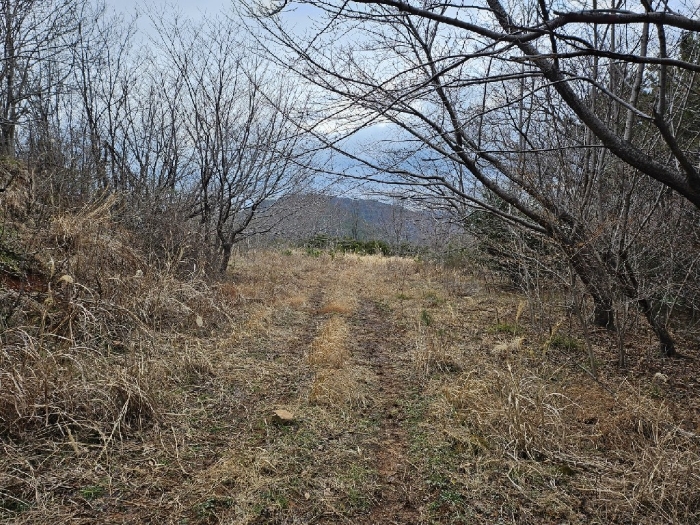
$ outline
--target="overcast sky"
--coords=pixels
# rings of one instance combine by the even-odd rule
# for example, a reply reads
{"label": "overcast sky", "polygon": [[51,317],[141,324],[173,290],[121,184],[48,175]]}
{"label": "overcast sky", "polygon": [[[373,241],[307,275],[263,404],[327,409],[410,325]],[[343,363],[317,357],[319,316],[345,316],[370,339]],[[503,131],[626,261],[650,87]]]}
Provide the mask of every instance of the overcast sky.
{"label": "overcast sky", "polygon": [[[199,19],[203,14],[214,15],[231,12],[232,3],[239,0],[104,0],[109,7],[124,14],[127,20],[139,10],[141,14],[138,25],[141,30],[147,33],[151,26],[147,14],[148,9],[153,9],[158,13],[164,5],[173,6],[173,9],[165,9],[166,14],[173,14],[178,10],[185,16],[192,19]],[[318,24],[322,19],[322,13],[317,9],[307,6],[291,5],[285,10],[283,17],[288,28],[294,28],[303,33],[305,29],[310,29],[314,21]],[[368,152],[367,145],[375,145],[381,141],[389,138],[389,128],[384,124],[378,124],[361,129],[345,142],[346,147],[364,152]],[[338,160],[339,164],[338,169],[350,169],[345,160]],[[357,192],[357,188],[351,191]]]}
{"label": "overcast sky", "polygon": [[[230,12],[232,3],[238,0],[105,0],[106,4],[117,12],[121,12],[128,16],[140,11],[142,14],[148,8],[168,5],[179,11],[188,18],[197,19],[203,14],[215,15],[222,12]],[[319,11],[310,6],[289,6],[284,13],[285,20],[298,28],[303,27],[308,27],[310,23],[310,16],[318,16]]]}
{"label": "overcast sky", "polygon": [[193,17],[199,16],[201,12],[215,13],[228,9],[231,4],[231,0],[199,0],[195,1],[191,0],[155,0],[146,1],[140,0],[106,0],[107,5],[112,6],[115,10],[124,12],[126,14],[130,14],[134,12],[138,6],[165,4],[173,5],[182,10],[183,13]]}

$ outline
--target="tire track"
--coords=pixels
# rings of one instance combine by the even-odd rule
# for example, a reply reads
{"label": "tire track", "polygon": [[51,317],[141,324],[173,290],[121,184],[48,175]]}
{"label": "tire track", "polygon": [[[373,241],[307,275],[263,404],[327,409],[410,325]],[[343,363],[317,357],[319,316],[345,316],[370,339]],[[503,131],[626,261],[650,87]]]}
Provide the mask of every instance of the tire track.
{"label": "tire track", "polygon": [[362,523],[411,524],[420,522],[420,506],[423,494],[423,484],[416,469],[409,460],[409,436],[406,427],[407,418],[406,409],[407,402],[419,387],[410,376],[411,364],[403,351],[403,340],[385,314],[370,300],[364,299],[353,321],[357,327],[355,357],[358,364],[369,367],[377,376],[375,398],[377,402],[371,408],[372,416],[380,423],[373,449],[376,470],[379,477],[375,503]]}

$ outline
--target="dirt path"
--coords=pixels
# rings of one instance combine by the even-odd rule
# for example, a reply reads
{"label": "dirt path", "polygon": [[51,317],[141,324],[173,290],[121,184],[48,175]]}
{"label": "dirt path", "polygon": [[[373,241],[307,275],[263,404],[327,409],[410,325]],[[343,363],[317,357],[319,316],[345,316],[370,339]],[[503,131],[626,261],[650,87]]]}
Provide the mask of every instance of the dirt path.
{"label": "dirt path", "polygon": [[[700,457],[688,408],[668,404],[681,382],[663,362],[659,371],[675,383],[656,382],[657,375],[633,376],[602,364],[601,380],[620,393],[614,400],[573,363],[572,349],[558,348],[521,314],[526,303],[521,297],[486,290],[471,277],[411,260],[266,251],[240,259],[230,281],[201,291],[196,283],[157,292],[165,304],[183,304],[183,290],[193,294],[186,315],[168,309],[177,326],[162,325],[126,353],[76,350],[70,356],[80,366],[56,368],[69,354],[60,353],[43,362],[33,350],[16,362],[23,372],[34,366],[35,376],[17,373],[12,378],[42,378],[45,370],[59,371],[68,386],[52,393],[73,418],[93,418],[75,426],[51,425],[0,439],[0,522],[23,524],[84,523],[187,523],[191,525],[386,524],[411,525],[518,523],[699,523],[698,484],[692,468]],[[115,412],[95,410],[94,393],[99,401],[128,396],[130,404],[117,403]],[[537,446],[538,457],[531,457],[516,445],[519,430]],[[582,344],[576,331],[559,341]],[[46,398],[46,392],[35,391],[31,404]],[[644,351],[643,334],[636,336],[640,352]],[[526,336],[514,339],[514,326]],[[38,380],[24,386],[46,385]]]}
{"label": "dirt path", "polygon": [[405,355],[405,345],[400,335],[374,303],[365,298],[360,302],[361,306],[353,321],[358,326],[355,355],[360,365],[370,367],[377,376],[376,395],[377,402],[372,408],[373,416],[380,423],[374,448],[375,463],[379,478],[376,502],[362,523],[389,523],[406,524],[419,522],[420,491],[422,486],[415,468],[408,459],[408,433],[405,426],[407,418],[406,407],[417,386],[406,372],[411,367]]}

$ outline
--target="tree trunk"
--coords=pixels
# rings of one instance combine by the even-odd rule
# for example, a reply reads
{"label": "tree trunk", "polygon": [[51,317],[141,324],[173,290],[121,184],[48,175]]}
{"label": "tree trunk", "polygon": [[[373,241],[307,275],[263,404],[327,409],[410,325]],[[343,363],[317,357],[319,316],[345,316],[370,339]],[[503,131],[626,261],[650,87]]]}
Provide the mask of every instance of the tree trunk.
{"label": "tree trunk", "polygon": [[0,157],[15,158],[15,153],[14,145],[15,139],[15,123],[4,123],[0,125]]}
{"label": "tree trunk", "polygon": [[222,252],[221,263],[219,269],[220,274],[225,274],[230,260],[232,249],[232,243],[223,243],[222,246]]}
{"label": "tree trunk", "polygon": [[639,289],[639,283],[633,270],[627,259],[623,258],[623,267],[624,273],[621,272],[618,276],[626,294],[631,299],[636,299],[638,307],[647,320],[658,339],[660,352],[663,357],[673,357],[677,355],[674,342],[663,323],[654,315],[653,305],[650,299],[640,296]]}
{"label": "tree trunk", "polygon": [[675,343],[665,327],[654,314],[652,306],[650,301],[646,299],[638,299],[638,305],[658,339],[659,343],[659,349],[662,356],[667,357],[673,357],[677,355],[675,348]]}
{"label": "tree trunk", "polygon": [[593,297],[594,304],[593,325],[612,331],[616,330],[614,319],[614,315],[612,307],[612,303],[611,299],[598,297],[596,293]]}
{"label": "tree trunk", "polygon": [[578,249],[570,254],[570,260],[572,267],[584,285],[588,294],[592,297],[594,304],[593,324],[598,327],[604,328],[611,331],[616,330],[612,305],[613,301],[607,292],[610,288],[606,286],[601,281],[605,279],[605,268],[599,268],[589,263],[593,256],[587,257],[582,249]]}

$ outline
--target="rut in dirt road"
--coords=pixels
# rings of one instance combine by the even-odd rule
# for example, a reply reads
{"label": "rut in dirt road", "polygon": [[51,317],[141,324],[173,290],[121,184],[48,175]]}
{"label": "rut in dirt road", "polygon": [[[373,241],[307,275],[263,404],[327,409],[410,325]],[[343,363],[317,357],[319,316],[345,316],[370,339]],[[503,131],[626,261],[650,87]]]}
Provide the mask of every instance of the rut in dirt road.
{"label": "rut in dirt road", "polygon": [[377,305],[366,299],[361,299],[359,311],[352,320],[358,326],[356,345],[354,350],[355,360],[373,370],[377,377],[376,397],[379,401],[371,409],[379,425],[377,441],[374,445],[375,464],[379,477],[379,485],[375,503],[366,519],[366,523],[389,523],[406,524],[419,522],[419,508],[422,503],[421,482],[417,471],[408,459],[408,433],[405,426],[407,417],[405,408],[407,400],[417,391],[417,385],[408,372],[412,365],[405,351],[405,342]]}

